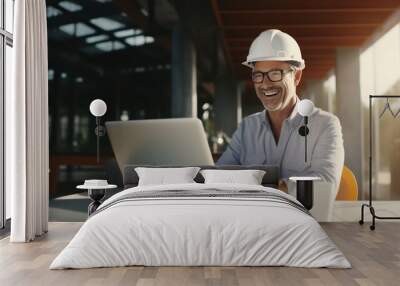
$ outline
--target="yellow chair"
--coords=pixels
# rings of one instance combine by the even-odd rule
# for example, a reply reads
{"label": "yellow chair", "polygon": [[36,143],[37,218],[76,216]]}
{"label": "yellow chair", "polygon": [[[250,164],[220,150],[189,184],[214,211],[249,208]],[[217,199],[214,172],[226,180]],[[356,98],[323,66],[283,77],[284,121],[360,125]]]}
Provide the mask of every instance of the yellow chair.
{"label": "yellow chair", "polygon": [[348,167],[345,166],[344,165],[338,192],[336,198],[336,200],[344,200],[348,201],[353,200],[357,200],[358,198],[358,186],[356,178],[353,173]]}

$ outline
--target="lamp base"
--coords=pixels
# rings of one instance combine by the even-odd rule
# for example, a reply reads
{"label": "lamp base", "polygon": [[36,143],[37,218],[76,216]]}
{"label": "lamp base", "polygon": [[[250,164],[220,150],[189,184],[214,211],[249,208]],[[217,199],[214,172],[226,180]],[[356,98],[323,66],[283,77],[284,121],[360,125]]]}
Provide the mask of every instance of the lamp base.
{"label": "lamp base", "polygon": [[88,194],[90,198],[93,201],[89,204],[88,209],[88,213],[89,217],[93,212],[95,212],[98,207],[101,203],[100,201],[102,200],[105,195],[105,189],[88,189]]}
{"label": "lamp base", "polygon": [[306,209],[308,210],[312,209],[313,205],[313,181],[311,180],[297,180],[296,183],[296,199],[303,204]]}

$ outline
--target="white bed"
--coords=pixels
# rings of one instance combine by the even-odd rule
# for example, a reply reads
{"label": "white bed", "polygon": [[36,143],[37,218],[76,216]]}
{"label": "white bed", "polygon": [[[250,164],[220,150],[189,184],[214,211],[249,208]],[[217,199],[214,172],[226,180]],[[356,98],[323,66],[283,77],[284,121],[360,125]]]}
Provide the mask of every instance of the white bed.
{"label": "white bed", "polygon": [[[293,197],[275,189],[261,186],[232,184],[203,184],[193,183],[168,185],[135,187],[123,191],[110,198],[99,207],[98,212],[87,220],[72,240],[50,265],[50,269],[108,267],[134,265],[157,266],[278,266],[348,268],[352,266],[314,218],[292,203],[298,203]],[[246,190],[262,191],[269,195],[279,199],[267,199],[234,195],[225,197],[213,196],[182,196],[151,198],[120,199],[146,192],[161,192],[171,190],[206,193],[210,191],[235,192]],[[284,199],[293,204],[283,203]]]}

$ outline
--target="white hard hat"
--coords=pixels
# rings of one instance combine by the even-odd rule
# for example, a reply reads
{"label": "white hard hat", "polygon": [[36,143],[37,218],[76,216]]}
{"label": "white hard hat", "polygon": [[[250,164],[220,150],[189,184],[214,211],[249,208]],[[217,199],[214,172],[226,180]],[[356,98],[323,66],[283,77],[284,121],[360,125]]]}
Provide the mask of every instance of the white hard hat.
{"label": "white hard hat", "polygon": [[300,69],[304,69],[305,65],[304,59],[302,59],[301,52],[299,46],[293,37],[288,34],[276,29],[271,29],[263,32],[253,41],[250,47],[248,55],[246,61],[241,64],[249,67],[253,67],[252,63],[259,61],[283,61],[292,63]]}

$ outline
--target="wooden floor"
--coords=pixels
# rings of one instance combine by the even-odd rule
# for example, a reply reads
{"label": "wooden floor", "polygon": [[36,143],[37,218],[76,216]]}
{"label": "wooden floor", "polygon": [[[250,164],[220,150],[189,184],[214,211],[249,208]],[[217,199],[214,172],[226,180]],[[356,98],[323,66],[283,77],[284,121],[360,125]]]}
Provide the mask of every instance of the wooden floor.
{"label": "wooden floor", "polygon": [[24,244],[10,244],[7,238],[0,241],[0,286],[35,285],[71,286],[90,285],[138,285],[142,286],[165,285],[169,286],[188,285],[257,285],[356,285],[400,285],[400,223],[379,221],[375,232],[370,231],[367,225],[361,226],[355,223],[330,223],[322,224],[325,230],[343,252],[352,264],[353,268],[348,270],[336,269],[312,269],[281,267],[134,267],[91,269],[85,270],[48,270],[48,266],[55,257],[59,253],[80,227],[82,223],[50,223],[50,229],[48,234],[32,243]]}

